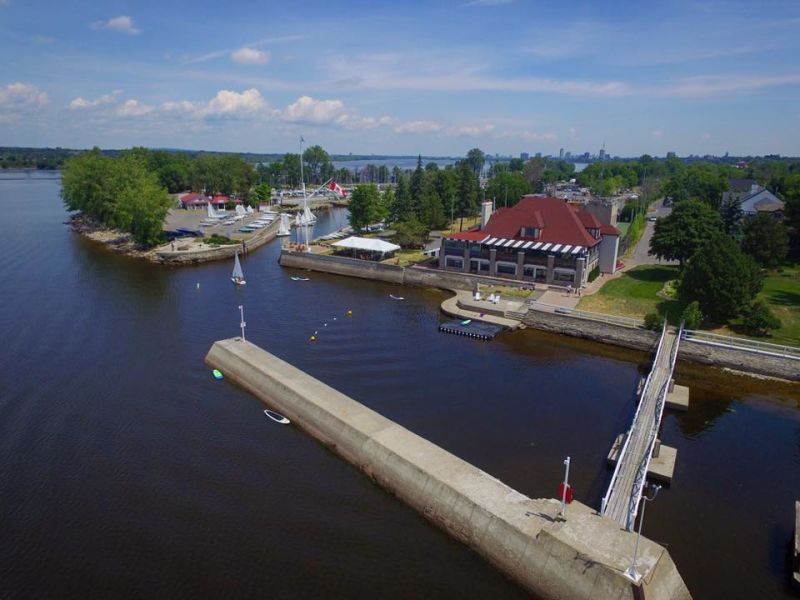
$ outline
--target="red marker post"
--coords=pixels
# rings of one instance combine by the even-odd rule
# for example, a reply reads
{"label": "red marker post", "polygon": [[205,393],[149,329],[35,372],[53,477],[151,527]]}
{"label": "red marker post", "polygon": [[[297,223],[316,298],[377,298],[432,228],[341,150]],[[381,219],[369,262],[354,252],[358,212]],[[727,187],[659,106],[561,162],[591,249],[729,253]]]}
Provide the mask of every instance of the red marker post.
{"label": "red marker post", "polygon": [[561,506],[559,514],[560,516],[564,515],[566,505],[573,501],[573,491],[568,482],[570,463],[570,457],[568,457],[564,460],[565,470],[565,476],[564,480],[559,487],[559,495],[561,499]]}

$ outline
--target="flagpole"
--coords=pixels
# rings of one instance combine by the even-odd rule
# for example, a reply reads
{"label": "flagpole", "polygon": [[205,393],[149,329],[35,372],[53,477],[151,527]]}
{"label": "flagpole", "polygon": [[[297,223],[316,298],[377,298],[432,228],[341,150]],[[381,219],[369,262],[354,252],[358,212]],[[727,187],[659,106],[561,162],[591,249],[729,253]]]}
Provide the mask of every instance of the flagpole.
{"label": "flagpole", "polygon": [[300,160],[301,180],[303,196],[304,200],[303,209],[304,235],[306,252],[310,252],[308,236],[308,219],[306,218],[307,210],[306,212],[307,205],[306,190],[304,178],[303,163],[303,147],[304,139],[302,135],[300,137]]}

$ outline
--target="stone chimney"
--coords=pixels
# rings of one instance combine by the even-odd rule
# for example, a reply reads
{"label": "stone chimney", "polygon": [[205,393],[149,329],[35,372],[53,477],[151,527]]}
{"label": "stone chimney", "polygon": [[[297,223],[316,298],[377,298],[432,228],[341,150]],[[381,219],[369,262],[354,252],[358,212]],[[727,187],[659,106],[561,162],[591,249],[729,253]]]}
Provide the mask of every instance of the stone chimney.
{"label": "stone chimney", "polygon": [[481,223],[480,228],[484,229],[490,218],[493,212],[493,202],[489,201],[486,201],[481,204]]}

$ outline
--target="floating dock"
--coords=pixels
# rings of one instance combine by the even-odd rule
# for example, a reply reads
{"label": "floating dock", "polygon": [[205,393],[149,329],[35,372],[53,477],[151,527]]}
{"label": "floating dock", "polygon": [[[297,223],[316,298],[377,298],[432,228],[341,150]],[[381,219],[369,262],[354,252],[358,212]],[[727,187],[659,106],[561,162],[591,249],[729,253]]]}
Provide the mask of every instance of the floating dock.
{"label": "floating dock", "polygon": [[441,332],[465,336],[478,339],[487,340],[491,340],[504,330],[503,326],[471,320],[465,324],[463,320],[455,320],[442,323],[439,327],[439,331]]}

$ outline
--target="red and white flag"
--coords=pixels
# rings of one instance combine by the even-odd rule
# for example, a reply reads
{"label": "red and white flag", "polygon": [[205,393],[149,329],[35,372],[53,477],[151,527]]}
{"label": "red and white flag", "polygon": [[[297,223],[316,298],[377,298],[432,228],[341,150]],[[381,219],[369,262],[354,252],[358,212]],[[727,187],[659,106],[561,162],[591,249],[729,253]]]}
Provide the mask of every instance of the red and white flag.
{"label": "red and white flag", "polygon": [[340,197],[346,197],[347,193],[342,187],[333,180],[332,180],[329,186],[329,190],[335,193]]}

